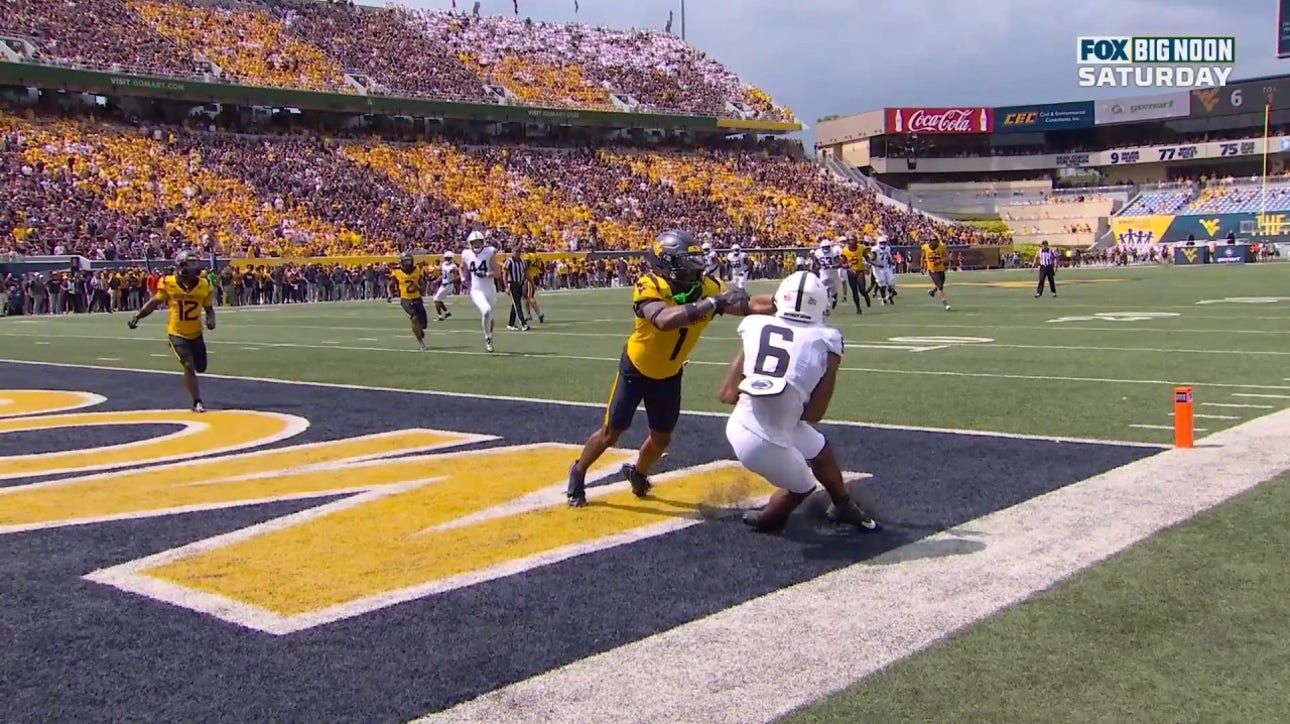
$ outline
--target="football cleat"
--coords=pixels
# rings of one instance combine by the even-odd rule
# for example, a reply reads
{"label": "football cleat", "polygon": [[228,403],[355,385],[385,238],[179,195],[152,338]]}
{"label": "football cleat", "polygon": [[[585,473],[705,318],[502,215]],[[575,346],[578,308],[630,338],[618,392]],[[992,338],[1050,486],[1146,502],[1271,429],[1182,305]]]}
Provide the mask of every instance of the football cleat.
{"label": "football cleat", "polygon": [[513,325],[508,325],[507,328],[508,331],[520,331],[519,328]]}
{"label": "football cleat", "polygon": [[625,480],[629,482],[634,495],[639,498],[643,498],[647,496],[652,486],[647,476],[640,472],[634,464],[624,464],[621,470],[621,473]]}
{"label": "football cleat", "polygon": [[532,330],[528,324],[524,324],[521,328],[521,331],[527,332]]}
{"label": "football cleat", "polygon": [[492,339],[487,337],[485,341],[485,345],[486,351],[491,353],[495,351]]}
{"label": "football cleat", "polygon": [[585,482],[585,473],[577,468],[577,460],[570,468],[566,493],[569,507],[585,507],[587,503],[586,499]]}
{"label": "football cleat", "polygon": [[881,532],[881,527],[877,522],[854,503],[840,507],[831,504],[826,513],[827,520],[837,523],[844,523],[855,526],[864,532]]}
{"label": "football cleat", "polygon": [[197,413],[203,413],[207,411],[203,403],[199,400],[200,401],[194,401],[192,405],[192,412]]}
{"label": "football cleat", "polygon": [[419,352],[423,352],[427,351],[427,347],[424,341],[420,341],[418,342]]}

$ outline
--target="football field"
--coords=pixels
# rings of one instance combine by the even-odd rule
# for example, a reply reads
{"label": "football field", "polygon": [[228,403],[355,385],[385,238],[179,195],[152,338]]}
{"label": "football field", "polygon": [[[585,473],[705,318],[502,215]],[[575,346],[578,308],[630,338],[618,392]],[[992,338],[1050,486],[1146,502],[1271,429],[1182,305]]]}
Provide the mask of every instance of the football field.
{"label": "football field", "polygon": [[[189,414],[160,314],[129,331],[128,314],[0,319],[0,573],[6,585],[0,625],[13,643],[0,653],[0,692],[14,721],[160,719],[263,721],[764,721],[787,715],[800,721],[1273,721],[1287,711],[1289,580],[1284,574],[1290,491],[1290,263],[1228,267],[1062,270],[1058,298],[1036,298],[1030,271],[952,274],[949,311],[928,297],[923,277],[905,276],[895,307],[840,305],[832,318],[848,345],[825,432],[888,530],[858,537],[805,514],[781,537],[756,536],[739,526],[737,512],[769,492],[731,463],[716,386],[736,348],[735,319],[717,319],[705,333],[685,372],[685,415],[649,499],[635,500],[615,473],[643,437],[644,415],[595,472],[591,506],[573,511],[562,505],[564,472],[599,419],[632,317],[628,289],[539,293],[546,321],[525,333],[498,328],[495,353],[485,352],[477,314],[466,297],[449,298],[453,317],[428,329],[429,352],[418,353],[398,306],[377,301],[221,309],[202,392],[210,413]],[[1173,451],[1173,389],[1193,387],[1198,447]]]}

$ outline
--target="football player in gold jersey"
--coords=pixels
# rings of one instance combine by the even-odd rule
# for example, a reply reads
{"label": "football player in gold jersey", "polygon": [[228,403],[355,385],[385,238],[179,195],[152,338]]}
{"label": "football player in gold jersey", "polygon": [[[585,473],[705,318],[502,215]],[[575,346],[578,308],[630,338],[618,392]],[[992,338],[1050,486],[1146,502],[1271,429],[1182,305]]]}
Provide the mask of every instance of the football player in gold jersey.
{"label": "football player in gold jersey", "polygon": [[922,246],[922,261],[921,266],[928,274],[933,286],[929,293],[929,297],[935,298],[938,293],[946,311],[950,311],[950,305],[944,291],[946,273],[948,266],[948,247],[937,239],[933,238]]}
{"label": "football player in gold jersey", "polygon": [[841,252],[844,261],[847,280],[858,314],[862,314],[859,298],[863,297],[866,307],[871,306],[871,300],[867,290],[868,280],[867,275],[868,255],[869,251],[867,245],[859,243],[853,236],[848,236]]}
{"label": "football player in gold jersey", "polygon": [[421,291],[425,273],[415,266],[415,261],[412,253],[405,253],[400,258],[399,267],[391,271],[391,277],[403,310],[409,317],[412,333],[417,341],[420,352],[426,351],[424,332],[428,324],[428,317]]}
{"label": "football player in gold jersey", "polygon": [[154,296],[127,322],[130,329],[136,329],[140,320],[148,316],[157,308],[164,305],[169,307],[167,330],[168,342],[172,352],[184,369],[184,385],[192,400],[192,411],[199,413],[206,411],[201,399],[197,375],[207,370],[207,352],[202,329],[202,312],[205,312],[205,328],[215,330],[214,289],[201,273],[196,259],[188,252],[181,252],[176,258],[177,274],[162,277]]}
{"label": "football player in gold jersey", "polygon": [[682,369],[704,330],[717,314],[745,315],[773,313],[775,301],[768,294],[750,298],[743,290],[727,289],[719,279],[704,273],[703,249],[693,235],[684,231],[668,231],[660,234],[645,255],[650,271],[637,280],[633,297],[635,323],[624,349],[601,427],[589,437],[578,460],[570,467],[567,496],[570,507],[586,506],[585,473],[632,423],[637,407],[644,403],[650,430],[634,464],[624,465],[621,472],[638,498],[646,496],[651,486],[647,475],[666,450],[681,413]]}

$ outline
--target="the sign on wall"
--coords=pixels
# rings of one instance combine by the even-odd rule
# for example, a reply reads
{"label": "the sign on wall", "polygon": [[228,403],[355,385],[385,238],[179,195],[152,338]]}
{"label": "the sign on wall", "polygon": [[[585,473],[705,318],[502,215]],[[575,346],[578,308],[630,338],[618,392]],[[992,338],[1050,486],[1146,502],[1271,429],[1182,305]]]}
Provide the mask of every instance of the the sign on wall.
{"label": "the sign on wall", "polygon": [[953,108],[886,108],[886,124],[887,132],[893,134],[972,134],[994,132],[994,122],[992,109],[984,107],[957,107]]}

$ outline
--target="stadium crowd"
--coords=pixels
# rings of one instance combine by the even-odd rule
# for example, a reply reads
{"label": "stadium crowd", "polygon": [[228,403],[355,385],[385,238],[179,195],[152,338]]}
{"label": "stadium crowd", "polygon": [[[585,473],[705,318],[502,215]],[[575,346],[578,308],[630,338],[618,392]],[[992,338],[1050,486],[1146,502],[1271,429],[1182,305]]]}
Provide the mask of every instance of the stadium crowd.
{"label": "stadium crowd", "polygon": [[24,60],[185,78],[209,71],[226,82],[338,92],[359,92],[344,79],[347,72],[367,92],[493,103],[505,98],[504,87],[514,101],[532,105],[614,110],[613,93],[636,110],[723,116],[747,114],[769,120],[794,120],[791,111],[774,104],[766,93],[746,83],[720,63],[668,32],[531,21],[527,19],[411,9],[396,5],[373,7],[308,0],[77,0],[6,0],[0,33],[25,38],[37,49]]}
{"label": "stadium crowd", "polygon": [[747,247],[811,246],[823,238],[886,233],[894,240],[915,242],[935,236],[951,243],[1002,243],[1004,239],[967,226],[949,225],[877,200],[871,191],[844,184],[799,154],[800,148],[785,142],[717,142],[707,147],[596,145],[539,146],[496,137],[485,145],[445,136],[407,142],[324,135],[311,131],[271,133],[267,126],[224,130],[208,119],[169,127],[140,119],[40,113],[30,108],[0,112],[0,180],[10,201],[0,213],[0,254],[76,253],[92,258],[166,258],[183,245],[234,257],[386,255],[401,251],[455,252],[470,228],[490,228],[501,245],[522,245],[552,252],[642,248],[663,224],[695,229],[717,245],[739,243]]}

